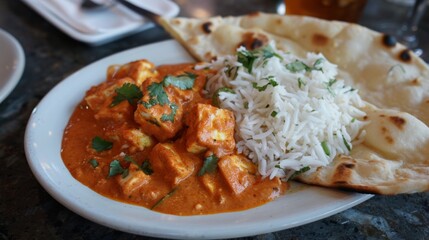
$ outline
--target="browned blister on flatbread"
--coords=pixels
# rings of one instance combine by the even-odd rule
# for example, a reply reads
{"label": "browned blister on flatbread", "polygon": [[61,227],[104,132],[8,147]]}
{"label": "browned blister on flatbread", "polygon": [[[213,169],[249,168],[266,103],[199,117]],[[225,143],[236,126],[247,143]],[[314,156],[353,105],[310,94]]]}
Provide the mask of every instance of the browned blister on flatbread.
{"label": "browned blister on flatbread", "polygon": [[327,21],[309,17],[297,16],[282,16],[274,14],[255,13],[236,17],[216,17],[208,19],[192,19],[186,18],[162,19],[161,24],[176,39],[199,61],[208,61],[223,55],[235,54],[237,47],[244,46],[250,49],[265,45],[272,41],[278,49],[303,57],[309,52],[320,52],[331,62],[338,66],[339,76],[348,84],[359,90],[360,96],[368,103],[364,110],[368,115],[364,118],[370,123],[364,128],[365,134],[361,144],[354,145],[350,156],[337,156],[331,164],[303,174],[298,177],[298,181],[321,186],[341,188],[357,191],[384,194],[393,194],[429,191],[429,69],[427,64],[390,36],[376,32],[356,24],[334,21]]}

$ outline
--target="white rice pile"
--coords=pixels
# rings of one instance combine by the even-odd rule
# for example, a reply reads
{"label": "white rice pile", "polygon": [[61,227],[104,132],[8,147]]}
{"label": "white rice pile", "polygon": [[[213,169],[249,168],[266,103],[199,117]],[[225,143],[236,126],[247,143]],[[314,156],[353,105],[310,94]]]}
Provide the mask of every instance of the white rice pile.
{"label": "white rice pile", "polygon": [[366,114],[359,109],[363,104],[357,90],[345,85],[342,80],[336,79],[337,71],[336,65],[329,63],[322,54],[308,53],[304,60],[289,53],[280,52],[271,45],[259,51],[248,51],[243,48],[239,48],[237,56],[225,56],[209,64],[211,68],[218,70],[217,74],[209,78],[206,87],[208,94],[218,96],[220,107],[233,110],[236,120],[236,136],[238,152],[244,154],[258,165],[259,171],[263,176],[278,177],[289,179],[295,172],[328,165],[338,154],[348,154],[352,146],[352,142],[362,131],[363,122],[358,121]]}

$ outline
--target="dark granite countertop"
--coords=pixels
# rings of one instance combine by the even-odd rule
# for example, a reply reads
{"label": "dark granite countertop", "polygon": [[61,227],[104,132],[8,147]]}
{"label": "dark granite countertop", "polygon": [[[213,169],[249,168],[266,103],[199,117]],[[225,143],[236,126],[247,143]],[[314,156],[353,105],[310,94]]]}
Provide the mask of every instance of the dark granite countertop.
{"label": "dark granite countertop", "polygon": [[[102,226],[85,219],[64,207],[51,197],[41,186],[33,175],[27,163],[23,145],[25,127],[33,109],[44,96],[61,80],[90,63],[119,51],[170,38],[166,32],[159,28],[154,28],[99,47],[91,47],[71,39],[52,25],[22,2],[14,0],[0,0],[0,27],[14,35],[24,48],[26,59],[26,65],[22,78],[12,93],[0,105],[0,239],[154,239],[125,233]],[[282,231],[247,237],[241,239],[410,239],[429,239],[429,193],[392,196],[376,196],[357,206],[319,221]],[[181,16],[192,16],[196,7],[207,8],[210,15],[238,15],[255,11],[276,12],[279,2],[274,0],[244,0],[218,1],[176,0],[182,5]],[[389,11],[401,11],[400,7],[392,10],[382,0],[371,0],[360,23],[376,28],[382,19],[394,22],[403,11],[394,13]],[[429,31],[429,17],[426,13],[421,25],[423,31]],[[425,39],[424,44],[429,44],[429,39]]]}

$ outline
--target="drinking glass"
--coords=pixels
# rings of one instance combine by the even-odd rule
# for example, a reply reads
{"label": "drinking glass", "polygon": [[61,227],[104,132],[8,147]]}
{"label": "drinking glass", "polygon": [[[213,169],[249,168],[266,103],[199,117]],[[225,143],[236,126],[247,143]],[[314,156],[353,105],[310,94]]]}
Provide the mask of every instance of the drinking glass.
{"label": "drinking glass", "polygon": [[408,15],[408,18],[404,24],[400,27],[396,34],[398,41],[405,45],[417,55],[423,57],[423,55],[427,56],[429,49],[423,49],[423,46],[419,42],[419,37],[418,39],[419,34],[418,30],[420,21],[427,7],[429,0],[415,0],[412,8]]}

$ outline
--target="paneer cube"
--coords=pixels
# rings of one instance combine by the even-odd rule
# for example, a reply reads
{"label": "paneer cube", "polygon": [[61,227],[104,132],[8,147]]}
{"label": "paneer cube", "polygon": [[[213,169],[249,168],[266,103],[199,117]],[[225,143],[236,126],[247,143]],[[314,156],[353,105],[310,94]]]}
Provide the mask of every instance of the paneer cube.
{"label": "paneer cube", "polygon": [[134,61],[124,65],[120,66],[112,66],[108,68],[107,77],[108,81],[112,81],[123,78],[127,77],[133,79],[137,86],[141,86],[143,82],[147,79],[153,77],[157,77],[158,73],[155,68],[154,64],[146,60],[137,60],[139,61]]}
{"label": "paneer cube", "polygon": [[221,157],[218,163],[219,170],[226,181],[231,190],[237,195],[241,193],[248,187],[255,183],[256,179],[256,175],[257,169],[255,165],[249,160],[243,156],[239,155],[231,155],[227,156]]}
{"label": "paneer cube", "polygon": [[187,124],[189,127],[186,136],[186,145],[187,151],[196,154],[201,153],[208,149],[214,152],[216,156],[220,157],[233,153],[235,148],[234,132],[235,122],[234,116],[232,112],[228,110],[218,108],[208,104],[204,104],[198,103],[193,109],[187,117]]}
{"label": "paneer cube", "polygon": [[139,129],[127,129],[122,132],[122,134],[123,138],[127,140],[131,145],[130,148],[131,152],[138,151],[143,151],[144,149],[153,145],[154,141],[151,137],[146,134]]}
{"label": "paneer cube", "polygon": [[183,126],[183,106],[174,94],[174,91],[167,91],[166,92],[161,82],[160,84],[157,79],[150,79],[144,83],[142,87],[144,94],[140,104],[138,104],[137,109],[134,114],[134,120],[139,124],[140,124],[146,133],[153,136],[160,141],[165,141],[175,136]]}
{"label": "paneer cube", "polygon": [[122,85],[126,83],[130,83],[134,84],[134,83],[133,79],[129,78],[123,78],[112,83],[111,81],[110,83],[104,82],[97,86],[93,87],[89,90],[88,91],[86,95],[85,100],[89,107],[96,112],[97,112],[103,107],[110,106],[111,102],[116,94],[115,91],[116,89],[121,87]]}
{"label": "paneer cube", "polygon": [[154,174],[162,174],[164,179],[171,184],[172,188],[187,178],[192,174],[194,170],[194,166],[191,162],[185,161],[177,151],[172,143],[158,143],[152,150],[150,154],[150,161]]}
{"label": "paneer cube", "polygon": [[218,189],[217,182],[214,174],[205,174],[200,177],[200,180],[207,191],[212,194],[216,194],[215,193]]}
{"label": "paneer cube", "polygon": [[94,118],[98,120],[109,121],[120,122],[124,122],[128,119],[133,119],[133,113],[134,107],[131,105],[126,101],[124,101],[113,107],[110,106],[111,102],[114,98],[109,98],[105,103],[94,115]]}
{"label": "paneer cube", "polygon": [[130,196],[137,190],[148,184],[151,178],[149,175],[147,175],[142,171],[134,164],[130,164],[129,169],[128,167],[129,172],[127,176],[124,178],[120,175],[116,176],[116,178],[121,188],[124,195],[126,196]]}

